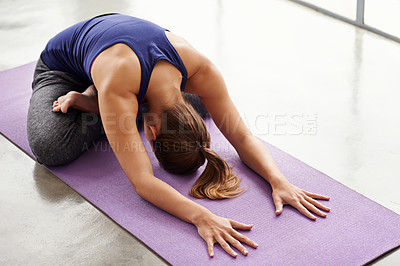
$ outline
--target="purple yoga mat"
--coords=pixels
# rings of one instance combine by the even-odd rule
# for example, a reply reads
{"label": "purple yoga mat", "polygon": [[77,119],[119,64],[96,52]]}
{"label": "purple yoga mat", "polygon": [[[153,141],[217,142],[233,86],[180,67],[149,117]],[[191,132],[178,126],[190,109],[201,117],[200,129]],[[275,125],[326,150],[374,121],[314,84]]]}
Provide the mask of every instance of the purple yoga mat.
{"label": "purple yoga mat", "polygon": [[[236,174],[243,178],[242,186],[249,189],[242,195],[233,199],[213,201],[189,197],[189,189],[203,169],[203,167],[196,173],[184,177],[171,175],[161,169],[147,142],[144,141],[154,168],[154,174],[174,187],[183,194],[219,215],[247,223],[254,223],[254,229],[243,233],[260,244],[257,250],[249,248],[249,255],[245,257],[240,255],[235,259],[230,257],[217,244],[214,258],[208,258],[206,244],[198,235],[195,227],[178,219],[155,207],[139,197],[124,174],[105,138],[71,164],[59,167],[49,167],[50,170],[112,219],[137,237],[171,264],[176,265],[345,265],[358,265],[366,263],[400,245],[400,216],[345,186],[277,148],[264,142],[272,154],[281,170],[290,181],[304,189],[331,196],[331,200],[327,204],[332,210],[327,218],[319,218],[314,222],[306,218],[292,208],[285,206],[284,212],[278,218],[274,214],[274,206],[269,185],[242,163],[234,150],[218,130],[211,120],[206,120],[211,135],[213,148],[232,165]],[[0,73],[0,132],[32,156],[27,140],[26,131],[26,119],[31,90],[34,62],[26,65]]]}

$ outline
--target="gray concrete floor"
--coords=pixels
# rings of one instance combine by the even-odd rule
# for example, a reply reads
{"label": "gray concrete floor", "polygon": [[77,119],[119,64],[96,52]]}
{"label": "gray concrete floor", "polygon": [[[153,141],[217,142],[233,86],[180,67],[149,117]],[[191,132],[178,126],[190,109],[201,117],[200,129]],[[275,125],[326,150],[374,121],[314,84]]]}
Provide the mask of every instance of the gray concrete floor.
{"label": "gray concrete floor", "polygon": [[2,136],[0,140],[0,171],[1,175],[0,188],[0,219],[0,265],[109,265],[113,264],[126,265],[165,265],[166,263],[134,237],[94,207],[72,189],[43,166],[34,162],[33,160]]}
{"label": "gray concrete floor", "polygon": [[[251,130],[258,136],[395,212],[400,213],[399,173],[400,151],[399,101],[400,97],[400,44],[359,29],[284,0],[214,1],[127,1],[80,1],[15,0],[0,2],[0,71],[36,60],[48,40],[59,31],[76,22],[101,13],[120,12],[151,20],[183,36],[215,62],[226,79],[231,95]],[[165,263],[136,239],[113,222],[47,170],[35,162],[3,137],[0,138],[0,265],[47,264],[86,265],[121,264],[156,265]],[[375,262],[382,265],[400,265],[400,254],[398,250]]]}

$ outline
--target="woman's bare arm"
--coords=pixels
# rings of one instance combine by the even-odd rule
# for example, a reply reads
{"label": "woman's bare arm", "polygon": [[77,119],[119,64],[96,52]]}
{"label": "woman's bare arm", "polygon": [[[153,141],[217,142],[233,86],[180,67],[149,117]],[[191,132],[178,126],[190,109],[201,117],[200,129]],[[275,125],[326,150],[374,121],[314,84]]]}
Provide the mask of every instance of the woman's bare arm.
{"label": "woman's bare arm", "polygon": [[169,185],[154,176],[150,160],[144,146],[136,126],[136,119],[138,108],[137,96],[131,90],[129,84],[137,84],[133,81],[129,83],[129,74],[131,70],[129,66],[115,66],[109,73],[109,81],[100,82],[95,86],[99,87],[98,92],[99,108],[106,134],[110,144],[123,170],[138,194],[144,199],[175,216],[185,221],[196,225],[199,233],[208,244],[209,252],[210,256],[213,256],[213,244],[216,242],[220,243],[229,254],[233,256],[238,256],[229,246],[228,241],[244,254],[247,255],[247,251],[239,241],[254,247],[257,245],[254,242],[237,232],[232,228],[249,229],[253,226],[243,224],[214,215],[209,210],[185,197]]}
{"label": "woman's bare arm", "polygon": [[310,213],[310,211],[325,218],[325,213],[321,212],[318,208],[328,211],[330,209],[313,199],[314,198],[326,200],[330,198],[302,190],[289,183],[279,169],[269,151],[250,131],[245,124],[230,97],[223,79],[216,67],[207,59],[202,58],[203,63],[198,72],[190,79],[190,90],[194,93],[198,94],[206,107],[215,123],[224,135],[237,151],[242,161],[267,181],[268,181],[273,189],[273,197],[276,207],[276,214],[280,214],[284,204],[289,204],[296,208],[303,214],[309,218],[315,220],[315,216]]}
{"label": "woman's bare arm", "polygon": [[[189,200],[167,184],[154,176],[150,160],[136,126],[136,119],[138,108],[137,96],[129,89],[129,81],[120,83],[118,75],[127,76],[120,72],[117,76],[110,73],[110,75],[116,77],[98,90],[98,96],[100,113],[105,131],[110,144],[123,170],[138,194],[142,197],[155,205],[185,221],[194,223],[197,216],[203,215],[207,210],[203,207]],[[123,71],[124,67],[120,67],[118,71]]]}

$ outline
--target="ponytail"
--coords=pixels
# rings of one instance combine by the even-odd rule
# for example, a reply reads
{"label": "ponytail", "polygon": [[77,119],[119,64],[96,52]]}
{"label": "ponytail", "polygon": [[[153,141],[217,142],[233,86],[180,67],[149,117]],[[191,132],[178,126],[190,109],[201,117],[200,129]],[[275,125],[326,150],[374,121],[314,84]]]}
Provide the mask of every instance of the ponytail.
{"label": "ponytail", "polygon": [[201,147],[200,151],[208,162],[204,171],[197,180],[190,190],[190,194],[194,197],[199,198],[220,199],[236,197],[244,192],[244,188],[238,189],[241,181],[232,171],[232,167],[229,166],[219,155],[209,148],[205,147]]}
{"label": "ponytail", "polygon": [[245,189],[239,187],[241,180],[232,172],[232,168],[216,153],[210,149],[210,135],[203,120],[188,101],[184,99],[169,108],[163,108],[163,115],[160,132],[155,140],[152,141],[153,150],[161,166],[167,171],[174,174],[189,174],[195,171],[207,161],[207,164],[204,171],[197,180],[191,189],[190,194],[194,197],[200,198],[219,199],[230,198],[235,197],[243,193]]}

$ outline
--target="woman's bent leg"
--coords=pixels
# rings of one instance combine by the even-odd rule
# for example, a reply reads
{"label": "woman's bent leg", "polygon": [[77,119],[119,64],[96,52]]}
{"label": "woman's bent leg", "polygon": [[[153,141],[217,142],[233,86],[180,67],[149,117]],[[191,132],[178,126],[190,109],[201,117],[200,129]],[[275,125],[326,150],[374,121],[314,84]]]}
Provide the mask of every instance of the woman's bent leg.
{"label": "woman's bent leg", "polygon": [[61,96],[66,94],[72,90],[83,92],[87,87],[68,74],[63,72],[50,70],[40,59],[36,69],[33,85],[33,91],[29,106],[27,127],[29,144],[38,161],[47,165],[59,165],[69,163],[80,155],[97,140],[103,133],[100,117],[95,114],[86,113],[70,108],[67,113],[53,112],[53,102]]}

